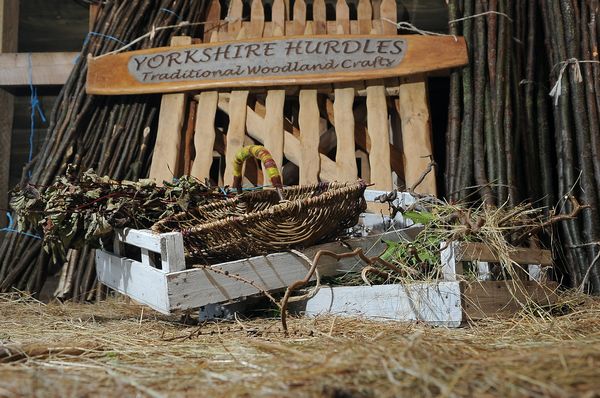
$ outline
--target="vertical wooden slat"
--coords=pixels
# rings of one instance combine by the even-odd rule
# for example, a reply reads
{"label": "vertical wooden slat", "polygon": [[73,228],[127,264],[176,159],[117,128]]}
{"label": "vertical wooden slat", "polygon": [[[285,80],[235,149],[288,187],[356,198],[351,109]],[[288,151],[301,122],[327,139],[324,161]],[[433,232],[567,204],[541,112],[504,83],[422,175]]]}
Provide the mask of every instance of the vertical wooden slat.
{"label": "vertical wooden slat", "polygon": [[264,8],[261,0],[253,0],[251,4],[251,12],[250,29],[247,33],[246,37],[251,38],[259,38],[263,36],[264,26],[265,25]]}
{"label": "vertical wooden slat", "polygon": [[[8,198],[10,171],[11,143],[12,136],[14,109],[14,97],[10,92],[0,89],[0,209],[8,209]],[[17,52],[18,42],[19,0],[0,0],[0,53],[5,52]],[[0,227],[5,227],[8,221],[4,215],[4,211],[0,211]]]}
{"label": "vertical wooden slat", "polygon": [[[351,85],[336,85],[334,92],[334,101],[333,106],[334,114],[335,130],[337,141],[336,159],[337,177],[339,181],[352,181],[356,180],[358,173],[356,161],[354,132],[355,130],[355,121],[353,112],[354,96],[354,87]],[[336,6],[336,30],[338,34],[350,34],[349,9],[345,0],[338,0]]]}
{"label": "vertical wooden slat", "polygon": [[272,8],[272,29],[271,36],[284,36],[285,32],[286,10],[286,3],[282,0],[274,0]]}
{"label": "vertical wooden slat", "polygon": [[[405,83],[399,85],[399,98],[396,105],[401,121],[404,158],[404,177],[407,188],[412,188],[430,163],[430,157],[433,153],[429,107],[427,96],[427,89],[426,78],[422,75],[405,79]],[[431,171],[416,189],[416,193],[437,195],[436,180],[435,174]],[[396,0],[383,0],[381,7],[382,18],[386,18],[396,22]],[[393,34],[397,31],[395,26],[388,22],[382,21],[385,33]]]}
{"label": "vertical wooden slat", "polygon": [[[367,127],[371,145],[369,156],[371,175],[371,183],[374,183],[373,189],[382,190],[389,190],[393,189],[392,175],[391,174],[389,128],[386,96],[385,87],[382,81],[375,81],[367,83],[367,97],[366,101],[367,109]],[[359,33],[364,34],[370,34],[372,30],[372,10],[370,0],[360,0],[358,7],[358,19]]]}
{"label": "vertical wooden slat", "polygon": [[[300,184],[309,184],[318,182],[320,165],[320,156],[318,150],[320,137],[319,124],[319,110],[317,100],[317,89],[302,89],[299,93],[299,114],[298,119],[300,131],[300,136],[301,152],[299,168],[300,172],[299,180]],[[294,19],[293,23],[295,34],[312,34],[312,24],[306,22],[306,5],[304,0],[297,0],[294,5]],[[316,7],[313,12],[321,13],[320,7]]]}
{"label": "vertical wooden slat", "polygon": [[212,0],[207,12],[206,21],[204,28],[204,42],[216,41],[220,22],[221,6],[219,0]]}
{"label": "vertical wooden slat", "polygon": [[387,35],[397,35],[397,28],[395,24],[397,21],[397,5],[396,0],[382,0],[379,9],[380,9],[381,25],[381,33]]}
{"label": "vertical wooden slat", "polygon": [[[265,132],[264,145],[271,153],[278,167],[282,167],[284,155],[284,117],[283,117],[285,98],[285,90],[268,90],[265,103],[265,113],[264,124]],[[283,0],[275,0],[272,7],[272,27],[271,32],[265,33],[265,35],[274,36],[284,36],[285,32],[286,8]],[[268,184],[266,170],[263,170],[265,176],[265,180]]]}
{"label": "vertical wooden slat", "polygon": [[229,4],[229,8],[227,17],[229,22],[227,25],[227,31],[229,35],[229,40],[234,40],[238,37],[239,33],[242,28],[243,2],[240,0],[232,0]]}
{"label": "vertical wooden slat", "polygon": [[[240,148],[243,147],[245,134],[246,116],[247,108],[248,90],[236,90],[231,92],[229,104],[229,124],[226,136],[225,165],[224,180],[225,184],[232,184],[233,176],[232,168],[235,155]],[[241,16],[242,18],[243,5],[241,0],[232,0],[230,6],[228,32],[232,38],[237,32],[237,38],[242,39],[247,37],[245,30],[242,29]],[[254,0],[252,10],[256,13],[255,3],[260,0]],[[255,27],[250,27],[250,35]]]}
{"label": "vertical wooden slat", "polygon": [[183,157],[183,171],[182,171],[184,175],[190,175],[193,158],[194,148],[194,137],[197,107],[197,100],[193,99],[195,100],[189,101],[188,110],[187,120],[184,132],[184,136],[183,155],[179,155]]}
{"label": "vertical wooden slat", "polygon": [[350,19],[349,8],[345,0],[337,0],[336,7],[336,28],[337,34],[350,34]]}
{"label": "vertical wooden slat", "polygon": [[200,93],[196,98],[198,102],[198,110],[196,120],[196,126],[194,139],[195,157],[191,170],[191,175],[202,180],[209,177],[211,168],[213,161],[213,151],[216,133],[214,123],[218,100],[218,92],[214,91]]}
{"label": "vertical wooden slat", "polygon": [[[392,141],[390,144],[391,153],[390,153],[392,169],[396,171],[397,176],[399,180],[393,182],[398,184],[405,180],[403,173],[398,173],[399,167],[393,166],[403,164],[404,160],[403,156],[398,157],[394,154],[399,151],[392,144],[397,144],[401,145],[402,141],[401,123],[398,112],[393,111],[389,114],[390,118]],[[398,31],[396,24],[397,20],[397,5],[396,0],[382,0],[380,6],[380,32],[386,35],[396,35]],[[397,87],[399,84],[399,78],[389,78],[384,80],[386,87]]]}
{"label": "vertical wooden slat", "polygon": [[[218,92],[214,91],[206,91],[200,93],[196,98],[198,106],[194,139],[195,157],[191,170],[191,175],[202,180],[210,177],[210,171],[213,161],[213,155],[216,132],[214,126],[218,100]],[[210,5],[207,15],[207,23],[205,27],[205,42],[215,42],[219,40],[218,26],[220,18],[221,8],[219,0],[213,0]]]}
{"label": "vertical wooden slat", "polygon": [[326,6],[324,0],[314,0],[313,5],[313,34],[323,35],[327,33],[326,12]]}
{"label": "vertical wooden slat", "polygon": [[359,34],[370,34],[372,29],[372,6],[370,0],[359,0],[357,11],[357,15]]}
{"label": "vertical wooden slat", "polygon": [[300,35],[304,34],[306,25],[306,4],[304,0],[299,0],[294,2],[293,19],[292,25],[293,27],[293,35]]}
{"label": "vertical wooden slat", "polygon": [[381,16],[380,10],[383,2],[382,1],[382,0],[372,0],[371,3],[372,3],[373,17],[374,20],[380,19],[380,14]]}
{"label": "vertical wooden slat", "polygon": [[[433,152],[429,109],[425,79],[421,77],[416,80],[404,82],[400,85],[399,99],[397,106],[402,124],[403,147],[404,157],[404,168],[406,187],[411,188],[417,182],[430,163]],[[431,171],[414,191],[418,193],[423,194],[437,195],[435,174]]]}
{"label": "vertical wooden slat", "polygon": [[264,146],[270,151],[277,166],[277,167],[281,168],[283,163],[284,145],[284,120],[283,116],[285,99],[285,90],[269,90],[265,101],[266,114],[264,119],[265,135]]}
{"label": "vertical wooden slat", "polygon": [[[182,129],[184,121],[186,98],[186,94],[181,94],[166,94],[162,96],[159,117],[157,136],[154,148],[149,177],[156,179],[158,185],[162,185],[163,181],[171,181],[174,175],[177,176],[181,173],[182,162],[181,155],[181,145],[183,141],[182,133]],[[186,45],[191,44],[191,38],[187,36],[177,36],[172,38],[170,46]]]}
{"label": "vertical wooden slat", "polygon": [[320,158],[318,150],[320,137],[319,130],[319,110],[317,100],[317,90],[309,89],[305,90],[301,90],[299,94],[299,118],[301,153],[300,163],[299,167],[300,171],[300,184],[309,184],[318,182],[319,171],[320,167]]}

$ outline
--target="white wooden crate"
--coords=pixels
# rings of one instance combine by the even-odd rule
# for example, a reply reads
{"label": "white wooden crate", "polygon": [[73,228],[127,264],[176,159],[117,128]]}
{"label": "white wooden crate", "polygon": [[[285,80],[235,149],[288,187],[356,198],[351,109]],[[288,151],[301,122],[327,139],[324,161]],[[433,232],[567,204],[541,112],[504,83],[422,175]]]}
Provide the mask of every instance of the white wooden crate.
{"label": "white wooden crate", "polygon": [[[167,315],[173,311],[202,307],[206,305],[226,302],[259,293],[257,289],[251,285],[202,268],[185,269],[183,241],[181,233],[169,233],[157,234],[147,230],[126,229],[115,234],[114,253],[103,250],[96,250],[96,268],[99,281],[107,286]],[[309,265],[295,254],[286,252],[222,263],[214,266],[222,270],[254,282],[263,289],[269,291],[283,289],[306,275]],[[394,221],[383,215],[363,214],[361,218],[362,232],[389,230],[393,231],[349,239],[344,244],[337,242],[322,244],[307,249],[302,252],[311,259],[318,250],[324,249],[339,253],[348,252],[360,246],[368,256],[378,255],[386,248],[381,239],[390,240],[412,239],[419,229],[401,230],[407,224],[399,214]],[[322,276],[336,275],[356,268],[361,265],[355,258],[343,259],[338,262],[330,258],[324,258],[319,267]],[[141,250],[141,261],[121,256],[124,243],[137,247]],[[406,206],[415,200],[408,194],[399,194],[395,204]],[[386,192],[376,191],[366,191],[365,198],[369,201]],[[160,261],[155,262],[153,253],[160,255]]]}
{"label": "white wooden crate", "polygon": [[[488,262],[493,260],[483,247],[466,253],[459,243],[449,245],[442,245],[442,265],[444,280],[436,282],[420,282],[404,285],[357,286],[351,287],[323,287],[302,309],[308,315],[330,314],[368,317],[379,320],[422,321],[438,326],[457,327],[467,320],[501,311],[514,311],[517,306],[513,291],[502,282],[490,281]],[[200,268],[185,269],[183,239],[180,233],[156,234],[150,231],[127,229],[116,233],[114,254],[100,249],[96,251],[96,268],[100,282],[162,313],[169,314],[177,310],[193,309],[228,302],[260,293],[256,287],[224,275]],[[263,290],[275,291],[284,289],[292,283],[305,277],[310,265],[296,254],[285,252],[228,262],[212,266],[252,281]],[[323,249],[340,253],[349,252],[360,246],[368,256],[379,255],[386,247],[382,240],[412,240],[421,228],[404,219],[399,215],[393,220],[382,214],[362,214],[358,231],[365,236],[348,240],[317,245],[302,251],[309,258],[313,258],[316,252]],[[532,280],[525,283],[526,288],[532,291],[532,297],[539,302],[552,302],[554,298],[545,287],[539,285],[540,264],[546,266],[552,261],[547,250],[524,250],[514,253],[514,259],[521,264],[528,264]],[[324,256],[318,266],[321,276],[331,276],[359,269],[363,266],[356,258],[346,258],[339,261]],[[464,285],[461,275],[463,271],[461,261],[477,260],[480,283],[476,287]],[[137,246],[141,252],[140,261],[121,256],[123,244]],[[406,207],[414,202],[414,197],[400,192],[394,204]],[[369,202],[384,192],[366,191],[365,197]],[[158,261],[152,253],[161,256]]]}
{"label": "white wooden crate", "polygon": [[[196,308],[210,304],[220,303],[259,293],[255,287],[224,275],[200,268],[173,270],[170,263],[170,269],[158,268],[147,262],[133,260],[102,250],[96,250],[96,268],[99,281],[111,288],[124,294],[163,313],[168,314],[175,310]],[[214,266],[220,269],[254,282],[263,289],[268,291],[284,289],[292,283],[305,277],[310,267],[304,260],[295,254],[285,252],[222,263]],[[340,254],[361,247],[366,254],[371,256],[379,254],[386,248],[381,239],[390,240],[408,239],[406,232],[393,232],[351,239],[344,242],[335,242],[317,245],[303,251],[311,259],[318,250],[330,250]],[[318,267],[322,276],[330,276],[356,269],[360,265],[355,257],[338,261],[325,257]],[[130,237],[146,236],[158,252],[160,246],[156,242],[165,239],[164,234],[153,234],[149,231],[126,230],[120,235],[123,243],[131,243]],[[145,244],[147,249],[151,244]]]}

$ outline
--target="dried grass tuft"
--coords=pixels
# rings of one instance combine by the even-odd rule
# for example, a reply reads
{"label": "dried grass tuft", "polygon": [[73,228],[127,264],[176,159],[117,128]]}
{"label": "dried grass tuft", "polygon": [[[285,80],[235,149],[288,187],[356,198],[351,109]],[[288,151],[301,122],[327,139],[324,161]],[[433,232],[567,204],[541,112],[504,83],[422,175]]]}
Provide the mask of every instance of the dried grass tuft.
{"label": "dried grass tuft", "polygon": [[565,295],[553,313],[541,318],[525,312],[508,319],[489,319],[461,329],[434,328],[421,324],[371,322],[366,320],[329,317],[289,319],[290,338],[283,337],[278,319],[240,320],[236,322],[186,326],[176,320],[114,298],[96,305],[50,303],[44,304],[19,294],[0,295],[0,347],[47,347],[44,355],[26,357],[0,364],[0,396],[80,396],[135,395],[156,397],[165,396],[326,396],[335,397],[448,396],[592,396],[600,387],[600,312],[600,300],[577,294]]}

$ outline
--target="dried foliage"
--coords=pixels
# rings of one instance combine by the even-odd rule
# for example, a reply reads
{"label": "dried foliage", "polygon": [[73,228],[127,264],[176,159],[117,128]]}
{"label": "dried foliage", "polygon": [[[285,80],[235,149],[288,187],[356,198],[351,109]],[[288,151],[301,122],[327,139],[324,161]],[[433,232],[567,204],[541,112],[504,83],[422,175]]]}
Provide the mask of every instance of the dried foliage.
{"label": "dried foliage", "polygon": [[11,201],[11,206],[18,216],[18,227],[23,231],[37,228],[43,235],[44,249],[51,254],[54,262],[65,261],[68,249],[79,249],[86,243],[99,248],[103,239],[111,237],[114,229],[127,227],[141,229],[150,228],[153,224],[162,219],[208,202],[225,199],[225,195],[191,177],[184,176],[171,183],[165,182],[164,186],[157,186],[155,180],[141,179],[137,182],[127,181],[115,181],[106,176],[100,177],[93,170],[89,170],[78,176],[75,167],[69,167],[65,176],[61,176],[55,183],[41,191],[30,185],[26,185],[14,191]]}
{"label": "dried foliage", "polygon": [[[408,396],[431,397],[483,396],[492,397],[551,397],[593,396],[600,388],[600,369],[595,365],[600,359],[600,301],[584,296],[565,297],[554,315],[534,316],[525,311],[509,319],[492,319],[459,329],[434,328],[415,323],[377,322],[336,317],[290,318],[290,338],[283,337],[278,320],[262,319],[189,326],[134,305],[113,299],[97,305],[86,305],[53,303],[46,305],[26,297],[5,294],[0,299],[0,396],[36,396],[53,397],[76,396],[213,396],[242,397],[256,396],[291,397],[389,397]],[[20,354],[8,361],[5,347]]]}
{"label": "dried foliage", "polygon": [[[391,283],[405,282],[409,280],[438,279],[441,274],[441,263],[440,252],[449,242],[476,242],[485,244],[497,257],[504,272],[503,278],[516,276],[516,265],[510,258],[510,254],[518,248],[541,245],[539,235],[543,233],[551,234],[554,223],[577,217],[587,206],[579,204],[575,197],[569,197],[573,210],[566,214],[549,214],[542,208],[536,208],[529,204],[510,206],[506,204],[500,207],[481,205],[477,207],[470,206],[465,203],[446,203],[432,197],[422,197],[413,205],[405,209],[392,206],[392,214],[399,212],[407,219],[417,224],[423,224],[423,228],[411,242],[386,241],[388,248],[379,258],[385,262],[393,263],[395,268],[375,264],[356,273],[350,273],[334,280],[336,284]],[[394,200],[394,195],[388,195],[386,199]]]}

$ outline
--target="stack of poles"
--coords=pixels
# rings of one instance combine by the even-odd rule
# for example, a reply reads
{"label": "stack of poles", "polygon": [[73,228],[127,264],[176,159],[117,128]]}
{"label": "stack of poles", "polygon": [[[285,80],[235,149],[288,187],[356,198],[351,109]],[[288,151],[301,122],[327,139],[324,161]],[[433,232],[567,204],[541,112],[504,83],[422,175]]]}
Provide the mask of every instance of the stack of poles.
{"label": "stack of poles", "polygon": [[[571,285],[600,293],[600,219],[597,214],[600,195],[600,67],[598,49],[600,26],[598,0],[449,0],[449,33],[464,36],[469,47],[470,65],[451,73],[445,171],[446,193],[449,200],[480,200],[489,206],[511,205],[524,201],[531,201],[551,211],[569,213],[572,205],[564,196],[571,194],[590,207],[581,212],[578,219],[559,223],[553,246]],[[560,94],[549,95],[560,80]]]}
{"label": "stack of poles", "polygon": [[[81,172],[93,167],[99,175],[107,175],[116,180],[127,179],[134,180],[147,176],[155,139],[157,119],[160,96],[148,95],[103,97],[85,94],[87,54],[98,55],[115,50],[150,31],[154,27],[176,25],[182,21],[200,22],[205,11],[206,1],[168,0],[153,1],[141,0],[106,0],[101,7],[92,32],[88,35],[71,74],[60,93],[52,113],[45,143],[31,163],[23,171],[22,184],[30,183],[43,190],[65,171],[68,164],[76,164]],[[94,251],[88,247],[77,250],[70,250],[65,264],[52,265],[42,247],[42,241],[23,234],[12,233],[5,236],[0,247],[0,292],[8,292],[14,289],[39,293],[49,272],[56,272],[55,267],[63,267],[57,296],[79,300],[91,300],[99,290],[95,276]],[[166,46],[174,35],[199,35],[203,26],[189,26],[158,31],[151,37],[139,42],[130,49]]]}
{"label": "stack of poles", "polygon": [[[585,285],[589,291],[600,292],[598,203],[600,198],[600,85],[598,0],[449,0],[450,33],[465,36],[470,54],[470,65],[451,73],[449,118],[445,166],[446,196],[451,200],[481,200],[489,206],[511,205],[527,200],[564,213],[570,211],[570,203],[563,197],[572,193],[591,207],[582,212],[577,220],[561,222],[558,232],[558,253],[573,286]],[[156,27],[175,24],[183,20],[193,22],[200,21],[207,2],[179,0],[144,1],[108,0],[101,8],[92,34],[88,36],[74,70],[56,102],[45,144],[34,160],[23,172],[23,182],[29,181],[42,189],[64,172],[68,163],[78,164],[81,170],[92,168],[115,179],[136,179],[147,175],[155,137],[159,98],[155,96],[97,97],[85,94],[86,54],[98,55],[115,49]],[[26,235],[10,234],[3,239],[0,249],[0,291],[21,290],[39,292],[49,271],[49,259],[42,249],[41,241]],[[70,253],[62,271],[59,293],[63,298],[93,299],[97,287],[92,250],[87,247]],[[165,46],[173,35],[192,34],[191,29],[180,28],[155,32],[154,36],[137,44],[135,48]],[[549,93],[559,79],[562,87],[555,103]]]}

